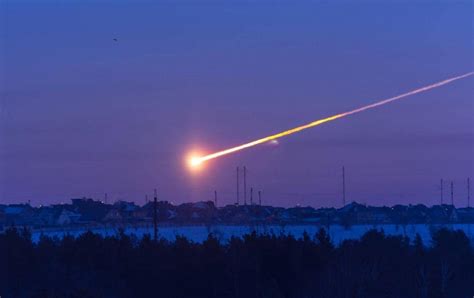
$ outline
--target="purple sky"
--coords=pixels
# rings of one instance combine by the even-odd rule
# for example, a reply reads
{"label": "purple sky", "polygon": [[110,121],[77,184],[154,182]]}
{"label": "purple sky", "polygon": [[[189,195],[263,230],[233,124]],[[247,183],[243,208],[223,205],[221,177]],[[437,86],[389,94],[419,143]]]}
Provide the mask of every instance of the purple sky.
{"label": "purple sky", "polygon": [[[183,163],[184,156],[192,147],[216,151],[317,119],[345,111],[434,82],[473,70],[473,2],[429,1],[366,2],[330,4],[320,1],[8,1],[0,3],[0,203],[27,202],[34,204],[66,202],[72,197],[89,196],[102,199],[106,191],[111,201],[124,198],[142,204],[155,187],[159,189],[159,198],[177,203],[211,199],[216,188],[220,204],[235,202],[235,166],[247,165],[249,186],[263,191],[263,203],[284,206],[304,205],[341,207],[341,166],[346,168],[347,199],[374,205],[420,203],[431,205],[439,202],[439,178],[455,182],[455,204],[466,206],[466,179],[474,176],[474,109],[472,77],[393,104],[326,124],[280,140],[278,146],[264,145],[209,162],[199,175],[191,175]],[[449,197],[446,183],[445,200]]]}

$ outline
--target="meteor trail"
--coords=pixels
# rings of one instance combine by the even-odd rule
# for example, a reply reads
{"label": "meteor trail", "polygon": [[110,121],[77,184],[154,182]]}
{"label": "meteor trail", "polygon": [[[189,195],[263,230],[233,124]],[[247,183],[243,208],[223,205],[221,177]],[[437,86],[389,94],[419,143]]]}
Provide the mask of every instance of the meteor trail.
{"label": "meteor trail", "polygon": [[474,72],[470,72],[422,87],[399,95],[376,102],[350,111],[338,114],[311,122],[294,128],[259,139],[237,146],[203,156],[193,157],[189,160],[189,164],[191,167],[195,167],[206,161],[239,151],[251,147],[277,139],[318,125],[367,110],[375,108],[406,97],[427,91],[450,83],[457,80],[473,75]]}

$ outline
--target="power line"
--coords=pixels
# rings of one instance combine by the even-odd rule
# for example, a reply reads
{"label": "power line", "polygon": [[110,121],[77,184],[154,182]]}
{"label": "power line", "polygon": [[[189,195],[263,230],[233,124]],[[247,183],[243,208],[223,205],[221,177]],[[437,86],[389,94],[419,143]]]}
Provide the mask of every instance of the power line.
{"label": "power line", "polygon": [[251,187],[250,190],[250,205],[253,205],[253,187]]}
{"label": "power line", "polygon": [[454,205],[454,184],[452,180],[451,182],[451,205],[455,206]]}
{"label": "power line", "polygon": [[248,204],[247,203],[246,199],[247,195],[246,188],[246,166],[244,166],[244,205]]}
{"label": "power line", "polygon": [[237,165],[236,172],[236,195],[237,199],[236,202],[238,206],[239,204],[239,168]]}

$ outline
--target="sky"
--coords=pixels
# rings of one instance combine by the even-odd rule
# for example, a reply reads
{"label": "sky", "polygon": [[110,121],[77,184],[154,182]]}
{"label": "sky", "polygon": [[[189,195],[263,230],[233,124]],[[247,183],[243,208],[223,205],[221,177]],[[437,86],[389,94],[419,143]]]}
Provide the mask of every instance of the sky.
{"label": "sky", "polygon": [[30,201],[33,205],[69,202],[70,198],[86,196],[102,200],[107,192],[109,202],[122,199],[142,204],[157,188],[159,199],[179,203],[213,199],[216,189],[219,205],[236,203],[236,166],[246,166],[248,195],[250,201],[250,188],[261,191],[263,204],[281,206],[342,207],[342,166],[346,173],[346,200],[373,205],[418,204],[434,205],[440,203],[440,179],[444,179],[444,201],[450,203],[449,182],[454,182],[454,203],[459,206],[467,205],[467,177],[474,178],[474,78],[470,77],[405,100],[319,126],[279,140],[279,144],[266,144],[208,162],[198,173],[188,171],[184,157],[191,151],[214,152],[345,111],[473,70],[473,2],[465,1],[351,1],[182,1],[39,1],[7,0],[0,3],[0,203],[21,203]]}

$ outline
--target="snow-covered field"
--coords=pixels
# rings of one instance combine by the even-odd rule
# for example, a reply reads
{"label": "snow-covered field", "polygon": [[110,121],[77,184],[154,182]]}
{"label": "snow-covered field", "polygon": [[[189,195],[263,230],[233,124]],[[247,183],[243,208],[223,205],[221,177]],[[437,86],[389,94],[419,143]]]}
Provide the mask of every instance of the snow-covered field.
{"label": "snow-covered field", "polygon": [[[207,238],[211,231],[223,244],[233,236],[240,237],[255,230],[257,233],[290,234],[298,238],[306,231],[311,237],[322,227],[314,225],[289,225],[285,226],[275,225],[260,225],[256,226],[234,225],[215,225],[211,226],[159,226],[159,237],[172,241],[178,236],[183,236],[195,242],[201,242]],[[473,243],[474,241],[474,224],[425,225],[421,224],[408,225],[404,226],[398,225],[384,224],[386,225],[355,225],[347,228],[337,225],[330,226],[329,234],[334,244],[338,244],[347,239],[358,239],[365,233],[371,229],[383,230],[388,235],[407,235],[412,241],[418,232],[427,246],[431,243],[431,231],[443,227],[458,230],[463,230]],[[37,242],[42,234],[53,237],[55,236],[60,238],[66,234],[68,234],[76,237],[86,231],[86,228],[74,229],[59,229],[35,230],[32,235],[33,241]],[[125,234],[134,234],[139,238],[146,234],[153,235],[153,226],[130,227],[124,227]],[[115,235],[118,231],[118,227],[94,227],[89,230],[104,236],[110,236]]]}

